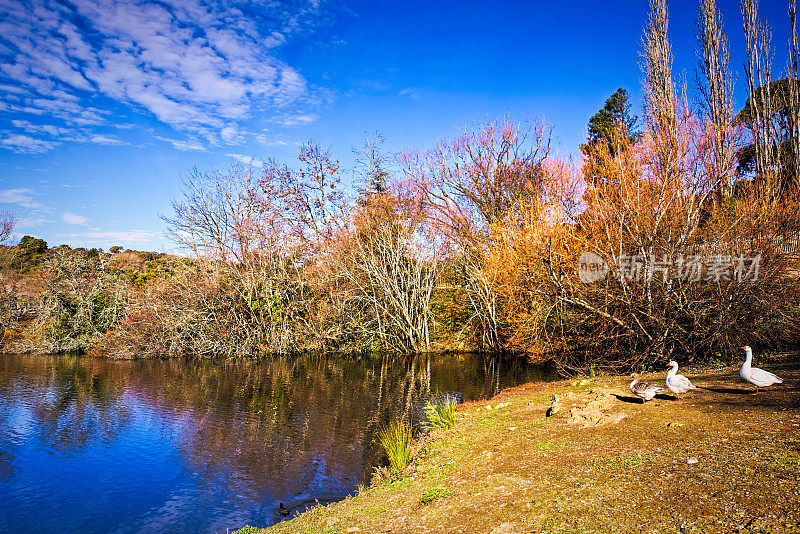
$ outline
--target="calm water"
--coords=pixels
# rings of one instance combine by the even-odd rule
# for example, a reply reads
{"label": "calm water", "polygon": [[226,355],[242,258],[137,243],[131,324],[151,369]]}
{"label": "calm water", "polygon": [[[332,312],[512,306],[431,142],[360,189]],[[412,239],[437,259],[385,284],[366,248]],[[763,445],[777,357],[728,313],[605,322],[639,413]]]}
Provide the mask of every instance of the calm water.
{"label": "calm water", "polygon": [[0,533],[15,530],[93,533],[154,532],[225,532],[245,525],[266,526],[283,519],[276,513],[280,501],[296,512],[317,501],[325,503],[338,500],[353,492],[375,465],[384,461],[374,438],[378,427],[400,416],[419,422],[422,403],[429,398],[449,394],[463,401],[489,397],[508,385],[550,378],[547,371],[518,360],[469,355],[407,359],[309,356],[262,361],[213,363],[172,360],[121,361],[67,356],[0,356]]}

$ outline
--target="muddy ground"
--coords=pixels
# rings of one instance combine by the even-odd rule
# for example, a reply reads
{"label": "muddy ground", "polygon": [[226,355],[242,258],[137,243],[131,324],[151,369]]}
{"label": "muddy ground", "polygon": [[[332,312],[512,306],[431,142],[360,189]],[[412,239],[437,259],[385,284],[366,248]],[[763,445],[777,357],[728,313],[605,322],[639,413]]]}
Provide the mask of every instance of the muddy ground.
{"label": "muddy ground", "polygon": [[[785,362],[760,365],[784,377],[785,383],[751,395],[755,389],[738,378],[738,367],[682,371],[700,388],[685,395],[681,403],[666,393],[645,404],[630,394],[627,377],[603,377],[548,384],[529,384],[508,390],[491,400],[459,406],[455,428],[435,433],[417,446],[415,462],[402,478],[382,481],[339,503],[315,509],[266,531],[276,533],[435,533],[620,532],[800,532],[800,364]],[[555,416],[545,417],[555,394],[558,399]],[[665,373],[644,375],[647,380],[664,383]]]}

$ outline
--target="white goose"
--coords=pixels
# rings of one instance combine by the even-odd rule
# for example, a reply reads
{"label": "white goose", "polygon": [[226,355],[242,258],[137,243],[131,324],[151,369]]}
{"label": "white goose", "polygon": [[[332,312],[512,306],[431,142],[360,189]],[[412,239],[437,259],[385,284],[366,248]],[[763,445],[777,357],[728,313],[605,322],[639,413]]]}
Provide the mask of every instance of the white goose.
{"label": "white goose", "polygon": [[757,368],[751,367],[752,357],[752,349],[748,346],[741,347],[746,353],[746,359],[740,370],[740,376],[746,381],[756,386],[756,391],[753,395],[758,394],[758,388],[766,387],[775,384],[779,384],[783,382],[781,378],[767,371]]}
{"label": "white goose", "polygon": [[688,378],[683,375],[677,374],[678,368],[678,364],[673,360],[668,363],[668,367],[671,367],[667,374],[666,380],[666,384],[669,390],[672,391],[678,401],[681,400],[680,395],[692,389],[697,389]]}

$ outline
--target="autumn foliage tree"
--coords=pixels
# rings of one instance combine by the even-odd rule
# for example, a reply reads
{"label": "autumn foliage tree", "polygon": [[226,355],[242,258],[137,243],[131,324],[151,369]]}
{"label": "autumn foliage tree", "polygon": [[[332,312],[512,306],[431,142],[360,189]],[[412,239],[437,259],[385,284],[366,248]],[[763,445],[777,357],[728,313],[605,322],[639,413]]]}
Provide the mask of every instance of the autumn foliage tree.
{"label": "autumn foliage tree", "polygon": [[380,192],[368,193],[359,204],[354,213],[352,228],[342,237],[343,253],[338,256],[338,272],[344,283],[347,307],[350,313],[357,310],[360,320],[361,338],[378,340],[380,346],[402,352],[425,352],[430,350],[432,317],[430,302],[437,278],[438,256],[438,245],[426,235],[425,219],[419,202],[397,183],[393,188]]}
{"label": "autumn foliage tree", "polygon": [[473,130],[465,130],[457,139],[441,142],[431,151],[406,153],[403,157],[404,172],[414,183],[430,225],[440,236],[450,255],[457,258],[456,269],[462,273],[465,286],[464,296],[469,310],[469,323],[478,345],[495,351],[504,347],[504,326],[501,322],[501,303],[494,289],[496,282],[486,267],[492,245],[496,237],[495,226],[525,211],[528,198],[534,198],[541,193],[544,166],[550,151],[550,129],[543,123],[522,124],[508,119],[486,123]]}

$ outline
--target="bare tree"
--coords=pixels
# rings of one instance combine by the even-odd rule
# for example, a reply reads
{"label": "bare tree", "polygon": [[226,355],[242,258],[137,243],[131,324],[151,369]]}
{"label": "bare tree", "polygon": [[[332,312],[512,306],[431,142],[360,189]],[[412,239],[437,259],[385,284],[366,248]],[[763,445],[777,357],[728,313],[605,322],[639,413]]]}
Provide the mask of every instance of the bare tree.
{"label": "bare tree", "polygon": [[716,7],[716,0],[700,0],[699,11],[698,37],[700,42],[700,66],[703,78],[700,89],[705,109],[708,114],[708,126],[713,132],[713,151],[712,164],[713,182],[718,183],[726,193],[730,194],[734,176],[735,160],[735,149],[732,130],[733,114],[733,103],[732,98],[733,82],[729,64],[730,57],[727,39],[721,29],[721,16]]}
{"label": "bare tree", "polygon": [[677,153],[678,105],[672,73],[672,51],[668,36],[669,14],[666,0],[649,0],[650,11],[643,40],[643,58],[642,69],[644,76],[645,123],[652,141],[656,146],[657,165],[654,170],[666,177],[676,174],[675,166],[679,158]]}
{"label": "bare tree", "polygon": [[800,88],[798,78],[798,48],[797,25],[797,13],[796,0],[789,0],[790,37],[788,45],[789,57],[787,68],[787,76],[789,83],[788,122],[789,122],[791,162],[795,188],[800,190]]}
{"label": "bare tree", "polygon": [[[281,352],[291,350],[291,327],[302,322],[296,312],[296,304],[302,300],[296,265],[291,262],[286,243],[286,225],[275,206],[275,200],[263,195],[260,176],[256,175],[253,167],[234,164],[227,170],[195,171],[184,180],[184,199],[173,202],[174,214],[170,217],[163,217],[174,240],[195,254],[193,265],[174,277],[163,301],[164,312],[159,315],[164,330],[175,333],[175,351],[186,350],[204,354],[214,350],[229,354],[258,349]],[[219,338],[220,329],[226,332],[226,336]]]}
{"label": "bare tree", "polygon": [[40,340],[38,350],[57,352],[73,350],[85,350],[93,346],[103,333],[114,327],[124,317],[128,301],[128,293],[121,282],[104,272],[99,258],[84,251],[72,250],[66,247],[60,247],[53,250],[42,266],[44,287],[38,298],[37,313],[30,330],[37,333]]}
{"label": "bare tree", "polygon": [[759,177],[766,185],[776,199],[779,189],[778,149],[777,135],[772,119],[772,114],[775,108],[770,84],[772,63],[771,40],[771,32],[758,18],[758,0],[741,0],[741,7],[746,45],[747,61],[745,68],[749,94],[750,118],[748,126],[752,133],[755,152],[756,172]]}
{"label": "bare tree", "polygon": [[498,299],[492,289],[494,283],[485,269],[494,226],[513,219],[525,211],[526,200],[541,195],[545,165],[550,149],[550,127],[539,122],[523,126],[507,118],[502,121],[486,123],[474,131],[465,130],[461,136],[451,142],[441,141],[434,150],[424,154],[408,153],[403,156],[404,170],[415,184],[430,224],[442,235],[448,248],[460,258],[466,278],[467,299],[472,312],[471,321],[475,323],[481,344],[486,348],[499,349],[502,343],[498,318]]}
{"label": "bare tree", "polygon": [[386,192],[389,187],[389,181],[391,174],[391,162],[381,148],[385,140],[384,136],[377,130],[366,137],[361,148],[354,150],[356,156],[357,170],[361,176],[361,180],[363,184],[360,191],[362,197],[369,194]]}
{"label": "bare tree", "polygon": [[301,146],[298,156],[300,166],[297,170],[270,160],[260,181],[266,211],[279,213],[298,246],[303,246],[309,253],[319,251],[323,246],[343,226],[345,219],[345,206],[344,197],[340,189],[340,164],[327,152],[311,141]]}
{"label": "bare tree", "polygon": [[7,211],[2,211],[0,214],[0,243],[5,242],[11,235],[16,224],[16,218],[11,212]]}
{"label": "bare tree", "polygon": [[206,172],[195,169],[183,181],[183,200],[173,202],[174,216],[161,218],[166,222],[169,234],[175,241],[194,253],[196,257],[203,257],[240,262],[247,262],[254,249],[267,244],[261,242],[268,233],[264,231],[264,224],[271,222],[270,215],[258,194],[258,176],[254,176],[254,169],[250,166],[234,164],[227,170],[212,169]]}
{"label": "bare tree", "polygon": [[506,118],[502,121],[486,123],[474,131],[466,130],[452,142],[441,141],[433,151],[426,154],[406,153],[404,157],[405,172],[416,182],[433,222],[452,242],[465,246],[473,246],[490,240],[491,225],[498,222],[520,207],[522,201],[536,192],[540,182],[542,165],[549,155],[550,145],[550,128],[542,122],[524,125]]}
{"label": "bare tree", "polygon": [[422,213],[417,203],[396,191],[377,193],[369,196],[356,214],[355,229],[350,232],[344,254],[340,255],[339,272],[349,288],[348,302],[350,313],[360,309],[369,322],[361,325],[363,336],[367,339],[377,334],[383,346],[406,353],[427,352],[430,348],[430,327],[433,317],[430,304],[437,273],[437,255],[435,242],[425,239]]}

